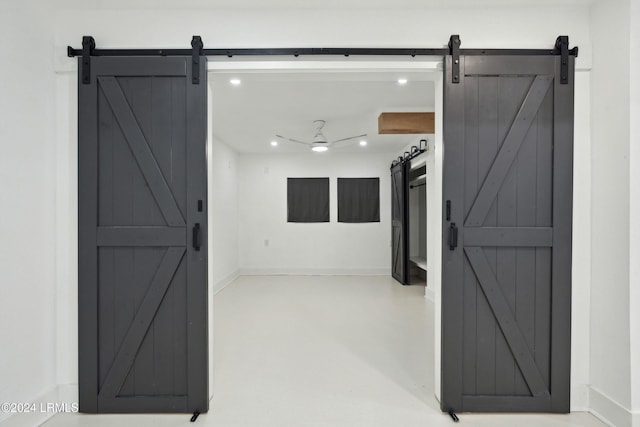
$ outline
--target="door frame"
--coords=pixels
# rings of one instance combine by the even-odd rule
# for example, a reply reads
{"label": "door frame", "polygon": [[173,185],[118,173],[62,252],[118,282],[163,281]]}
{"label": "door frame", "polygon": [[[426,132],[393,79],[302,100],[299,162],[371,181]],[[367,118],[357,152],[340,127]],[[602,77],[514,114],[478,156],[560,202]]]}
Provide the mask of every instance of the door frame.
{"label": "door frame", "polygon": [[[234,75],[241,73],[264,72],[276,73],[307,72],[350,72],[359,73],[393,71],[423,71],[429,74],[429,80],[434,81],[435,113],[435,137],[429,141],[428,150],[434,154],[428,159],[427,168],[433,171],[429,176],[428,186],[427,210],[442,211],[442,175],[444,162],[443,131],[442,125],[444,86],[444,76],[443,69],[445,56],[434,56],[421,59],[385,61],[378,58],[354,61],[349,59],[295,60],[272,58],[268,61],[244,57],[233,60],[208,60],[209,83],[208,104],[207,158],[208,200],[212,202],[212,161],[211,157],[214,127],[212,117],[214,94],[212,90],[213,75],[223,74]],[[440,367],[441,353],[441,288],[442,266],[442,246],[440,238],[442,234],[442,223],[440,215],[431,215],[427,220],[427,253],[432,254],[428,258],[427,283],[433,284],[433,292],[426,292],[425,296],[434,302],[433,323],[434,330],[433,365],[428,368],[433,370],[435,399],[440,400],[441,371]],[[213,251],[209,247],[208,256],[208,271],[209,295],[214,295],[213,271],[215,267],[213,260]],[[213,354],[213,307],[209,303],[209,355]],[[212,217],[213,210],[209,209],[207,242],[212,242],[215,224]],[[213,396],[213,365],[211,356],[209,362],[209,395]]]}

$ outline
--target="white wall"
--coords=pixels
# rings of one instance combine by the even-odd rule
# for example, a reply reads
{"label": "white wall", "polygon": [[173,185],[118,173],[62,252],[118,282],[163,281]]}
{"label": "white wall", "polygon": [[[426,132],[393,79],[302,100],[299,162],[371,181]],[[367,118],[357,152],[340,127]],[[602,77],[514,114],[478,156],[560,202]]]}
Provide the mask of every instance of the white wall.
{"label": "white wall", "polygon": [[209,247],[211,260],[209,264],[210,278],[213,288],[213,293],[217,292],[229,283],[238,275],[239,263],[238,224],[238,154],[226,144],[214,136],[211,151],[209,170],[209,210],[210,242]]}
{"label": "white wall", "polygon": [[[208,101],[207,172],[207,193],[208,233],[207,237],[208,249],[208,294],[210,298],[222,289],[236,278],[239,270],[238,257],[238,218],[237,175],[237,153],[214,135],[213,104],[214,97],[212,93],[211,80],[211,74],[209,74]],[[208,304],[208,311],[209,397],[213,395],[214,372],[213,361],[214,339],[214,321],[213,304]]]}
{"label": "white wall", "polygon": [[441,395],[441,336],[442,328],[441,324],[442,312],[441,286],[442,278],[442,243],[441,239],[443,222],[442,223],[443,180],[444,148],[443,144],[444,78],[441,74],[435,83],[435,138],[429,141],[427,156],[427,210],[428,214],[427,235],[427,283],[432,286],[434,299],[434,378],[435,395],[439,402]]}
{"label": "white wall", "polygon": [[630,0],[630,30],[631,34],[629,51],[631,64],[630,69],[630,96],[631,100],[629,116],[630,122],[630,211],[630,294],[629,302],[630,318],[630,337],[631,353],[630,358],[633,362],[631,368],[631,408],[633,412],[633,426],[640,426],[640,272],[640,221],[640,163],[640,128],[638,121],[640,114],[640,84],[637,79],[640,74],[640,2]]}
{"label": "white wall", "polygon": [[[242,274],[390,274],[391,255],[390,248],[390,180],[389,165],[394,156],[390,154],[326,153],[314,153],[310,151],[302,154],[240,155],[238,170],[240,263]],[[287,223],[287,177],[330,177],[330,223]],[[337,223],[337,177],[380,177],[380,223]]]}
{"label": "white wall", "polygon": [[[591,294],[590,407],[610,422],[619,426],[631,426],[630,348],[629,263],[629,225],[630,221],[629,200],[629,131],[630,127],[629,94],[630,71],[629,54],[629,0],[596,3],[591,10],[591,20],[593,51],[593,68],[591,74],[592,158],[592,184],[591,213],[592,217],[591,272],[592,289]],[[609,42],[614,37],[618,43]]]}
{"label": "white wall", "polygon": [[55,175],[56,196],[55,215],[56,243],[55,247],[56,257],[56,325],[56,378],[59,385],[77,385],[77,354],[78,350],[77,335],[77,269],[77,118],[77,76],[75,62],[71,69],[56,73],[55,83],[58,107],[56,113],[55,161],[56,168]]}
{"label": "white wall", "polygon": [[571,411],[588,410],[588,386],[590,382],[590,320],[591,273],[590,269],[591,261],[591,141],[590,125],[591,121],[590,96],[590,74],[588,70],[579,70],[575,75],[574,126],[574,171],[572,258],[572,295],[571,380]]}
{"label": "white wall", "polygon": [[[0,363],[0,402],[30,402],[52,390],[56,386],[55,369],[55,258],[55,161],[54,112],[55,92],[52,55],[53,25],[48,19],[51,13],[44,1],[0,2],[0,50],[4,54],[0,75],[0,205],[2,211],[0,225]],[[0,421],[10,416],[10,413],[0,412]],[[42,57],[36,58],[33,52],[45,52]]]}

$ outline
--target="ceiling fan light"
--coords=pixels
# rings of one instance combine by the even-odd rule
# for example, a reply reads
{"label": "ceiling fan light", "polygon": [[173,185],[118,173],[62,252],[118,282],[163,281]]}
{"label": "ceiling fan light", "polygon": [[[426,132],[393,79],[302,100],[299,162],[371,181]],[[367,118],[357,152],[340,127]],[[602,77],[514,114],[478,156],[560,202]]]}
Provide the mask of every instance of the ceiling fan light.
{"label": "ceiling fan light", "polygon": [[324,152],[328,150],[328,145],[327,147],[326,143],[314,143],[312,146],[312,151],[317,152]]}

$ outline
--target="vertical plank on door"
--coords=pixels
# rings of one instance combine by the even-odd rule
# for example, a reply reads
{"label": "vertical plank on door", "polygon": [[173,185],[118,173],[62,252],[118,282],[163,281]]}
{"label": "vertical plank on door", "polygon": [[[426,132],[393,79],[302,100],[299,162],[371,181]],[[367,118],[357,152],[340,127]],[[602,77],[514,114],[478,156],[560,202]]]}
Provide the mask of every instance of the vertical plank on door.
{"label": "vertical plank on door", "polygon": [[[553,98],[551,92],[544,101],[538,114],[536,126],[537,131],[536,212],[536,227],[552,227],[552,201],[549,196],[553,191],[552,185],[553,173],[553,127],[544,124],[553,120]],[[536,248],[535,260],[536,270],[536,284],[535,307],[536,330],[534,344],[536,361],[547,384],[550,386],[550,356],[551,350],[547,332],[551,330],[551,264],[552,252],[550,248]]]}
{"label": "vertical plank on door", "polygon": [[[537,191],[536,187],[537,175],[537,153],[538,121],[535,120],[523,142],[515,163],[517,170],[516,182],[517,186],[517,227],[536,227],[536,209]],[[514,310],[516,320],[531,352],[535,351],[535,303],[536,283],[535,248],[516,248],[517,277],[515,278],[516,290],[516,298]],[[514,394],[528,396],[530,392],[520,370],[516,367]],[[542,114],[542,106],[538,113]]]}
{"label": "vertical plank on door", "polygon": [[[479,87],[477,100],[478,104],[479,117],[478,121],[479,147],[477,160],[478,166],[478,173],[477,188],[479,189],[487,176],[496,154],[499,146],[498,137],[500,113],[498,107],[500,83],[496,77],[476,77],[479,81]],[[497,343],[500,333],[492,311],[484,294],[478,284],[477,313],[477,341],[478,345],[477,358],[477,394],[492,395],[496,393],[496,359]],[[484,226],[497,226],[497,207],[494,201],[485,220]],[[493,270],[496,271],[497,253],[496,248],[483,248]],[[466,189],[469,193],[472,189]]]}
{"label": "vertical plank on door", "polygon": [[[465,91],[465,107],[464,111],[465,123],[465,131],[464,158],[473,160],[464,164],[465,171],[464,178],[464,204],[462,208],[465,215],[471,207],[478,189],[478,165],[476,160],[480,149],[480,142],[478,124],[480,112],[478,102],[479,78],[471,77],[466,80]],[[476,384],[476,361],[478,346],[476,325],[478,320],[476,311],[477,303],[477,298],[482,296],[476,294],[479,290],[475,275],[469,264],[465,262],[463,276],[463,314],[463,344],[463,376],[465,380],[463,384],[463,394],[473,394],[477,393]]]}
{"label": "vertical plank on door", "polygon": [[[500,149],[529,87],[531,82],[521,78],[499,77],[500,89],[498,108],[498,126],[497,145]],[[517,368],[510,348],[501,329],[496,325],[495,331],[496,337],[496,369],[496,395],[510,395],[514,393],[514,385]],[[496,225],[503,227],[515,227],[517,221],[516,217],[517,185],[516,179],[517,169],[517,163],[513,163],[510,168],[496,198]],[[509,247],[495,248],[496,254],[496,262],[495,271],[498,282],[512,310],[515,310],[516,288],[516,274],[517,270],[515,248]]]}

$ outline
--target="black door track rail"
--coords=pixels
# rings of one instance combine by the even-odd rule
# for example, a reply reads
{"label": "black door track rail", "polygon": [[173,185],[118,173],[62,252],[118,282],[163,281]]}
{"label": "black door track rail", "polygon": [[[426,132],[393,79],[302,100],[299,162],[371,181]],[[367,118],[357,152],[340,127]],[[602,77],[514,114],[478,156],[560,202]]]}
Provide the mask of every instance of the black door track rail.
{"label": "black door track rail", "polygon": [[[437,48],[272,48],[204,49],[201,36],[193,36],[192,43],[192,49],[96,49],[96,44],[94,38],[90,36],[83,36],[82,49],[75,49],[70,46],[66,47],[68,57],[76,57],[81,56],[83,60],[83,73],[82,80],[83,84],[90,84],[90,57],[98,56],[192,56],[195,64],[198,56],[225,56],[230,58],[236,56],[348,56],[443,56],[452,55],[455,59],[453,65],[453,78],[455,83],[460,81],[459,75],[460,69],[459,57],[466,55],[519,55],[562,56],[561,66],[563,70],[568,66],[568,56],[578,57],[578,47],[569,49],[569,36],[559,36],[552,49],[460,49],[461,41],[459,35],[452,35],[447,47]],[[199,80],[198,67],[193,67],[194,73],[192,80],[196,85]],[[567,84],[568,80],[566,72],[562,74],[561,84]]]}

